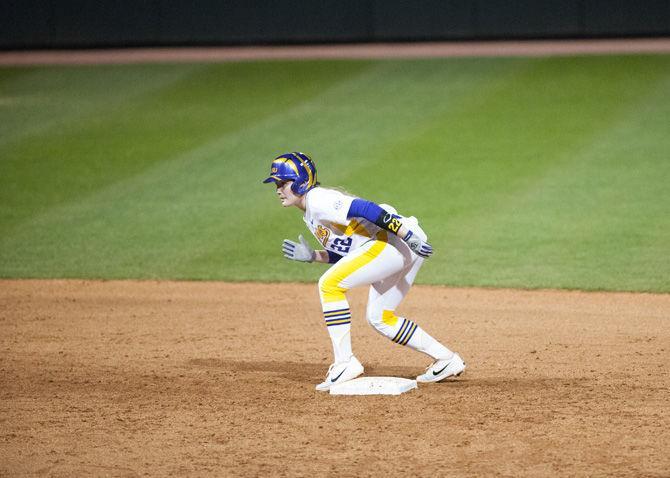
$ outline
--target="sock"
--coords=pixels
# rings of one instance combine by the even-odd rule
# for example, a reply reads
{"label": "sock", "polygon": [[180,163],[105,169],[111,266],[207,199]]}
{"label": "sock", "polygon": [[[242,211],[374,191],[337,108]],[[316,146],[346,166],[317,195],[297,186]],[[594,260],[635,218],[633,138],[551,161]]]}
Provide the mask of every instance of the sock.
{"label": "sock", "polygon": [[448,359],[453,356],[453,352],[436,340],[415,323],[402,317],[398,317],[398,327],[390,337],[392,341],[409,347],[413,349],[426,354],[436,360],[441,359]]}
{"label": "sock", "polygon": [[454,353],[427,333],[417,325],[417,329],[406,345],[415,350],[419,351],[428,355],[435,360],[442,359],[449,359],[453,357]]}
{"label": "sock", "polygon": [[336,303],[328,303],[329,309],[323,311],[324,317],[331,340],[333,348],[334,360],[335,363],[345,362],[349,360],[353,354],[352,351],[350,330],[351,328],[351,315],[348,303],[341,301]]}

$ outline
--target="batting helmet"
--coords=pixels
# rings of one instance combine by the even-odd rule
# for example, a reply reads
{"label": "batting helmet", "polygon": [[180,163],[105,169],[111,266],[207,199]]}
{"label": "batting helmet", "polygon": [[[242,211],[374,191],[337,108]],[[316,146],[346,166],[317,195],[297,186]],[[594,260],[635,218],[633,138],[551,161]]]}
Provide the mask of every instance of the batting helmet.
{"label": "batting helmet", "polygon": [[271,175],[263,181],[264,183],[286,181],[293,181],[291,188],[294,193],[298,195],[303,195],[311,189],[319,185],[316,168],[313,161],[307,154],[300,152],[292,152],[281,155],[274,159],[271,166]]}

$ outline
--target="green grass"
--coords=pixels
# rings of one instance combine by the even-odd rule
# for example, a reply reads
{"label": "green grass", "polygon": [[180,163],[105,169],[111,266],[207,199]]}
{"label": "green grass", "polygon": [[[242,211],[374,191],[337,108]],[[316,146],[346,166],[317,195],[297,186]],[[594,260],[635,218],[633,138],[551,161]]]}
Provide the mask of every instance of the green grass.
{"label": "green grass", "polygon": [[313,153],[323,185],[341,186],[367,199],[393,204],[401,213],[419,217],[436,251],[417,278],[419,283],[476,286],[670,292],[670,55],[526,59],[445,59],[398,61],[327,61],[63,67],[0,68],[0,277],[120,278],[312,281],[326,269],[323,265],[296,264],[281,258],[281,239],[306,232],[298,210],[280,208],[272,186],[260,184],[274,155],[295,149]]}

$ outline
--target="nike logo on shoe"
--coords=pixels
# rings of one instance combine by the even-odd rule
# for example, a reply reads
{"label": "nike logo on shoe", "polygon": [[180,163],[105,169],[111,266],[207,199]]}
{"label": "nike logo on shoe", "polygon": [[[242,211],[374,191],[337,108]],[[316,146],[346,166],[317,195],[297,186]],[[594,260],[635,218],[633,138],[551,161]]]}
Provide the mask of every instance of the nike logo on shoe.
{"label": "nike logo on shoe", "polygon": [[331,379],[331,383],[333,383],[339,379],[346,369],[346,366],[339,375],[333,379]]}
{"label": "nike logo on shoe", "polygon": [[437,371],[433,371],[433,376],[436,376],[443,372],[450,364],[452,362],[448,362],[441,370]]}

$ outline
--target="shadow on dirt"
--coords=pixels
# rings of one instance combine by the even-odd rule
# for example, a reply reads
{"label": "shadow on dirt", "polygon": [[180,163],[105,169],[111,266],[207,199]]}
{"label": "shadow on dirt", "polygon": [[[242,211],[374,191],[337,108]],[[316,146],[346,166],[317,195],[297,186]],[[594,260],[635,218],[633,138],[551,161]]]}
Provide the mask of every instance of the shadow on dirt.
{"label": "shadow on dirt", "polygon": [[[291,380],[301,381],[307,379],[314,381],[322,378],[328,370],[328,364],[303,362],[283,361],[237,361],[212,358],[208,359],[194,359],[187,362],[189,367],[222,369],[240,373],[257,373],[276,374]],[[372,365],[365,368],[365,376],[391,376],[414,379],[422,371],[413,367]]]}
{"label": "shadow on dirt", "polygon": [[[291,361],[238,361],[213,358],[207,359],[194,359],[187,362],[187,367],[203,369],[209,368],[232,372],[238,374],[266,374],[278,376],[291,381],[302,382],[316,382],[324,376],[327,370],[328,364]],[[528,377],[490,376],[482,377],[477,375],[476,371],[467,370],[465,374],[455,380],[449,380],[453,385],[460,388],[506,390],[524,391],[539,390],[549,391],[554,390],[579,390],[583,393],[591,392],[598,388],[594,383],[593,379],[584,377]],[[365,367],[365,376],[390,376],[413,379],[424,371],[415,367],[377,365],[373,364]]]}

